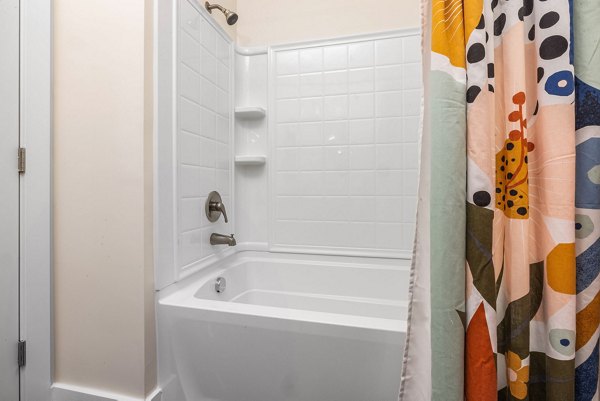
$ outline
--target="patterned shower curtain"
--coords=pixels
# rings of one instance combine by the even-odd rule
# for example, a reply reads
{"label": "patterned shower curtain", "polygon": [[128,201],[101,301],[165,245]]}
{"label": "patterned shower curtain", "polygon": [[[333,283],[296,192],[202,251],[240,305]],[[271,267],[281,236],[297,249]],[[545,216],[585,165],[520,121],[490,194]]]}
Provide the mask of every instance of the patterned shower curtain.
{"label": "patterned shower curtain", "polygon": [[400,394],[401,401],[473,401],[512,400],[586,401],[599,400],[598,379],[600,304],[600,41],[600,0],[423,0],[423,47],[425,100],[423,106],[421,176],[419,192],[418,223],[413,264],[409,326]]}

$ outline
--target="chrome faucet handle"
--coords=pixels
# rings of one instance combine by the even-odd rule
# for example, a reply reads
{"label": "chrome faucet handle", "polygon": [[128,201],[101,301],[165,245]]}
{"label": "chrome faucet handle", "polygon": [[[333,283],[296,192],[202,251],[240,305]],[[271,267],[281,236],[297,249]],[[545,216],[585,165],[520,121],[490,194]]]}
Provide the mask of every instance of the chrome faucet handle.
{"label": "chrome faucet handle", "polygon": [[223,203],[220,194],[216,191],[212,191],[209,195],[206,202],[205,207],[206,216],[210,222],[216,222],[222,214],[224,218],[225,223],[227,223],[228,219],[225,207]]}

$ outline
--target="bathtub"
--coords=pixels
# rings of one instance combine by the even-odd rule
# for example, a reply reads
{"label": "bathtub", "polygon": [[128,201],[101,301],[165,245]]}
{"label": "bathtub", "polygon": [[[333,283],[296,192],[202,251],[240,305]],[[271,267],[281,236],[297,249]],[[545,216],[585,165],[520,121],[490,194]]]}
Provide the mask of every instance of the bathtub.
{"label": "bathtub", "polygon": [[[163,401],[395,401],[397,397],[406,327],[409,260],[302,255],[259,252],[240,252],[160,291],[158,296],[159,376],[163,392]],[[227,285],[222,292],[217,292],[215,285],[218,278]]]}

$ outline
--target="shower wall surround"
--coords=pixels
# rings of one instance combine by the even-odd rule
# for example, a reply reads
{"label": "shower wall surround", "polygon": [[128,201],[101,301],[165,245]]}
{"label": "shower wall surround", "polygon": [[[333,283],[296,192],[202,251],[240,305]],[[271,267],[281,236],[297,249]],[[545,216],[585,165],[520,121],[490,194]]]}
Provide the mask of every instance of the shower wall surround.
{"label": "shower wall surround", "polygon": [[271,146],[271,219],[270,246],[272,250],[283,250],[393,257],[410,256],[415,222],[418,158],[418,131],[421,93],[420,38],[415,31],[378,35],[362,36],[347,40],[313,42],[307,45],[280,46],[273,49],[271,56],[271,117],[270,124]]}
{"label": "shower wall surround", "polygon": [[[159,239],[156,287],[161,288],[197,270],[223,254],[232,253],[231,249],[209,245],[209,236],[214,232],[225,234],[234,233],[234,210],[232,164],[233,49],[231,40],[205,11],[200,11],[198,3],[180,0],[178,4],[178,24],[173,29],[173,42],[159,44],[159,54],[167,54],[174,58],[172,76],[177,77],[173,83],[164,82],[164,89],[159,85],[159,100],[167,99],[171,100],[171,107],[159,105],[158,140],[158,231]],[[206,198],[213,189],[219,191],[228,210],[229,223],[225,224],[222,218],[216,223],[209,223],[204,212]],[[159,63],[159,71],[169,71],[169,58],[165,57]],[[175,173],[170,176],[162,173],[165,169]],[[160,96],[162,89],[165,96]]]}
{"label": "shower wall surround", "polygon": [[[158,74],[176,79],[159,79],[158,91],[157,178],[157,245],[156,288],[161,289],[231,253],[244,249],[388,257],[410,257],[415,221],[418,157],[418,132],[421,92],[419,35],[417,30],[407,30],[259,49],[234,49],[233,42],[195,1],[179,0],[176,19],[159,16],[166,25],[179,21],[172,29],[173,36],[158,42]],[[213,190],[221,192],[231,222],[209,223],[204,214],[205,197]],[[234,94],[236,107],[266,108],[266,118],[234,118],[233,107]],[[210,246],[209,237],[212,232],[237,235],[238,247]],[[266,165],[234,164],[233,153],[239,156],[265,156]]]}

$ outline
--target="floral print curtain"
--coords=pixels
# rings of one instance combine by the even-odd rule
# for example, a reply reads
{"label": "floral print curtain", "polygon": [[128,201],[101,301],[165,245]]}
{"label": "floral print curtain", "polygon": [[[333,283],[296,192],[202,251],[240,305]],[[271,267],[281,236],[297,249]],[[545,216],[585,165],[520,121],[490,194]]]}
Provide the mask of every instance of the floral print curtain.
{"label": "floral print curtain", "polygon": [[600,2],[595,0],[423,0],[424,108],[422,130],[422,153],[417,232],[411,291],[411,305],[400,397],[404,401],[486,401],[490,400],[599,401],[598,380],[600,305],[600,51]]}

